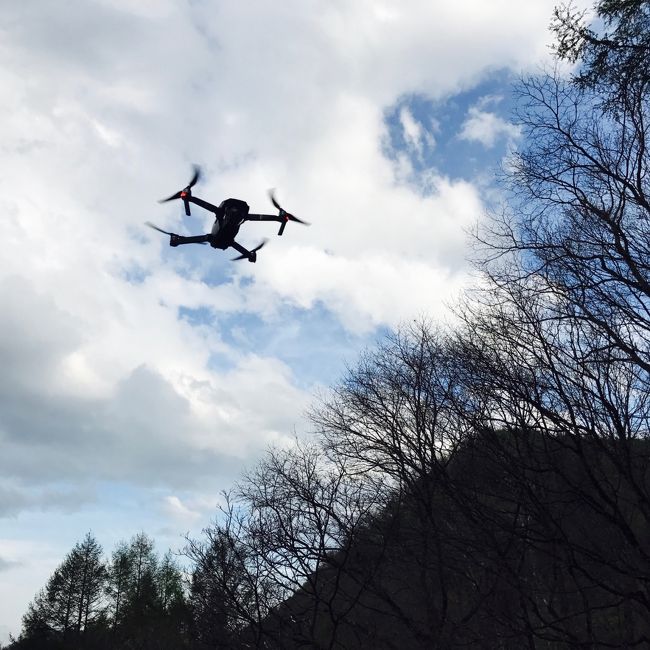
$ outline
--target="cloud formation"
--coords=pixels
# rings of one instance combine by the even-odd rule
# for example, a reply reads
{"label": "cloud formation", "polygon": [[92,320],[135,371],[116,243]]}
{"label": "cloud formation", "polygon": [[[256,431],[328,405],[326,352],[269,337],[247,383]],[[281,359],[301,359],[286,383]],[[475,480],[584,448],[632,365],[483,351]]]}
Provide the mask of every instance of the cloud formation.
{"label": "cloud formation", "polygon": [[0,556],[0,573],[1,573],[17,566],[19,566],[19,563],[12,561],[4,559]]}
{"label": "cloud formation", "polygon": [[[49,569],[88,528],[89,506],[108,485],[128,489],[132,503],[151,503],[160,527],[198,521],[218,490],[229,486],[245,462],[252,462],[271,441],[282,442],[303,426],[301,415],[318,380],[316,368],[300,376],[300,359],[316,347],[322,313],[342,335],[323,353],[332,358],[350,349],[349,340],[371,341],[374,332],[424,312],[443,318],[446,304],[467,282],[465,230],[483,211],[479,187],[440,168],[414,172],[421,154],[435,145],[433,122],[405,107],[399,115],[405,147],[389,157],[385,150],[387,109],[413,93],[439,102],[472,88],[496,69],[527,69],[545,55],[553,1],[370,2],[223,3],[107,0],[58,4],[39,0],[5,5],[0,23],[0,211],[3,228],[3,261],[0,267],[0,470],[0,515],[7,524],[5,545],[29,549],[39,536],[54,539],[53,533],[27,521],[53,513],[68,517],[67,534],[46,548],[49,563],[38,563],[21,553],[21,566],[4,573],[21,576],[24,600],[45,582]],[[187,219],[178,205],[155,203],[186,184],[192,162],[203,164],[206,178],[195,193],[216,202],[231,196],[245,199],[255,213],[270,210],[266,189],[275,186],[284,206],[313,223],[309,229],[291,223],[282,239],[268,223],[242,228],[241,243],[249,247],[271,236],[256,265],[229,263],[227,255],[200,247],[169,250],[163,237],[142,227],[146,219],[183,233],[208,230],[211,216],[198,210]],[[492,105],[469,109],[463,134],[489,146],[510,132]],[[6,582],[0,589],[0,606],[14,626],[27,602],[15,603]],[[293,348],[291,368],[273,352],[278,344]],[[253,338],[245,330],[253,320],[265,331]],[[105,517],[124,518],[126,510],[117,508]],[[107,546],[115,527],[106,524]],[[143,524],[135,518],[128,523],[137,531]],[[301,323],[281,321],[302,314]]]}
{"label": "cloud formation", "polygon": [[521,131],[517,125],[513,124],[495,113],[484,109],[487,103],[484,99],[479,105],[470,107],[468,113],[467,118],[463,124],[459,137],[462,139],[479,142],[488,148],[494,147],[497,142],[500,138],[504,138],[510,142],[514,142],[520,137]]}

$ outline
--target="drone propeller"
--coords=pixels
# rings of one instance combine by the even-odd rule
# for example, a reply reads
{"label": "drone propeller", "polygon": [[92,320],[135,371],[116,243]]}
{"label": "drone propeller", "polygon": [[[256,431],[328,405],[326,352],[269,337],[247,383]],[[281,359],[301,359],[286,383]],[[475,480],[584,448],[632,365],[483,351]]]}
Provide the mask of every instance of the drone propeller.
{"label": "drone propeller", "polygon": [[147,221],[144,224],[151,228],[160,232],[171,236],[173,233],[166,231],[160,228],[151,222]]}
{"label": "drone propeller", "polygon": [[283,233],[285,228],[288,221],[292,221],[300,223],[304,225],[310,225],[309,223],[302,220],[287,212],[281,207],[279,203],[275,197],[274,190],[272,189],[268,191],[270,199],[272,203],[279,211],[279,215],[283,220],[279,229],[278,234],[280,237]]}
{"label": "drone propeller", "polygon": [[[172,233],[164,230],[160,228],[151,222],[147,221],[144,224],[155,230],[164,234],[174,237],[174,236],[178,237],[179,236],[174,233]],[[206,242],[190,242],[193,243],[206,244]]]}
{"label": "drone propeller", "polygon": [[256,261],[256,252],[262,248],[266,244],[268,240],[264,239],[257,247],[251,250],[249,255],[243,254],[231,259],[231,261],[235,261],[244,259],[248,259],[251,261]]}
{"label": "drone propeller", "polygon": [[190,216],[190,206],[187,197],[191,195],[191,188],[199,181],[201,174],[200,166],[194,165],[194,174],[188,185],[182,190],[165,199],[158,201],[161,203],[175,200],[180,198],[183,199],[186,215]]}

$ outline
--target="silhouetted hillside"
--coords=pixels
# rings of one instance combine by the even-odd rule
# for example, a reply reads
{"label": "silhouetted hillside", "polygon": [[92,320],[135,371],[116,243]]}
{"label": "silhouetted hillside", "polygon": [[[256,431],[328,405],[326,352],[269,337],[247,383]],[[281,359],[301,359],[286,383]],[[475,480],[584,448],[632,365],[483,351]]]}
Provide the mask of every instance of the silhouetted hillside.
{"label": "silhouetted hillside", "polygon": [[440,474],[433,473],[403,490],[386,509],[351,541],[347,550],[334,555],[307,583],[264,622],[268,646],[287,648],[312,647],[315,639],[320,647],[355,648],[513,648],[642,647],[649,642],[650,630],[639,586],[648,580],[650,533],[646,518],[638,516],[640,494],[647,494],[650,442],[605,444],[600,441],[557,439],[519,431],[478,436],[456,451]]}

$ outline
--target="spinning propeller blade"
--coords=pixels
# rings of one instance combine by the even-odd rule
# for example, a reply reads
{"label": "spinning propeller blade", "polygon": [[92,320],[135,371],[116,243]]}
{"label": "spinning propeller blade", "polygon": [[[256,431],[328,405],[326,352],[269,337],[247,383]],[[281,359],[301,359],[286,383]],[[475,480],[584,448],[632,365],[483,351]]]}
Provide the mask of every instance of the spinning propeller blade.
{"label": "spinning propeller blade", "polygon": [[280,237],[283,233],[285,228],[288,221],[292,221],[300,223],[304,225],[310,225],[308,222],[304,221],[285,211],[281,206],[275,197],[274,189],[270,189],[268,192],[270,199],[272,203],[279,211],[279,215],[283,220],[279,229],[278,234]]}
{"label": "spinning propeller blade", "polygon": [[184,201],[186,215],[191,216],[189,202],[186,198],[187,196],[191,196],[191,188],[197,183],[201,176],[201,171],[198,165],[193,165],[194,173],[188,185],[182,190],[181,190],[167,198],[160,200],[160,203],[166,202],[182,198]]}
{"label": "spinning propeller blade", "polygon": [[275,208],[282,212],[282,209],[275,197],[275,190],[273,189],[269,189],[268,192],[271,201]]}
{"label": "spinning propeller blade", "polygon": [[201,170],[199,166],[197,165],[193,165],[194,173],[194,174],[191,180],[186,189],[190,189],[197,183],[201,176]]}
{"label": "spinning propeller blade", "polygon": [[160,228],[151,222],[147,221],[144,224],[151,228],[160,232],[171,236],[173,233],[166,231]]}
{"label": "spinning propeller blade", "polygon": [[180,191],[176,193],[167,198],[158,201],[161,203],[171,201],[177,199],[181,197],[181,191]]}

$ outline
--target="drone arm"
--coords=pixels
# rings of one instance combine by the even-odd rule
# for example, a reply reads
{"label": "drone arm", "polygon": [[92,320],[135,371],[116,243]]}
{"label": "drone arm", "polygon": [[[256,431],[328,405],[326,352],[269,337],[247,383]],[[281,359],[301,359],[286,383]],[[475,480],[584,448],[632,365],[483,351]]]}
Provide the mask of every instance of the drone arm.
{"label": "drone arm", "polygon": [[285,220],[278,215],[258,214],[249,214],[245,216],[245,220],[250,221],[272,221],[281,222]]}
{"label": "drone arm", "polygon": [[235,241],[233,240],[230,246],[240,253],[240,256],[233,260],[237,260],[251,257],[250,256],[250,251],[249,251]]}
{"label": "drone arm", "polygon": [[211,238],[210,234],[191,236],[185,236],[173,234],[172,236],[173,238],[174,246],[193,243],[204,244],[210,242]]}
{"label": "drone arm", "polygon": [[220,212],[220,208],[202,199],[189,195],[183,200],[188,201],[216,214]]}
{"label": "drone arm", "polygon": [[255,214],[248,214],[244,220],[261,221],[273,221],[281,223],[278,233],[279,237],[283,234],[286,224],[290,221],[294,221],[305,225],[309,225],[308,223],[287,212],[277,205],[279,211],[279,215]]}
{"label": "drone arm", "polygon": [[281,225],[277,235],[282,235],[287,222],[289,219],[285,215],[288,213],[283,213],[279,215],[251,214],[247,215],[246,219],[256,221],[271,221],[280,222]]}

